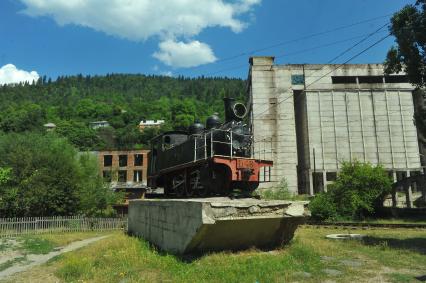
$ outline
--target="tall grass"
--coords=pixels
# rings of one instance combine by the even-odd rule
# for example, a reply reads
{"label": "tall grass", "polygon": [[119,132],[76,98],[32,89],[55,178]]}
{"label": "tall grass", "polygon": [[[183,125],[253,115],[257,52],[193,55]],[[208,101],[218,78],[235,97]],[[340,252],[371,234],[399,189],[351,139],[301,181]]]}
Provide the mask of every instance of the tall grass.
{"label": "tall grass", "polygon": [[261,199],[268,200],[309,200],[309,196],[305,195],[298,195],[293,193],[289,191],[288,184],[285,178],[283,178],[278,185],[275,186],[270,188],[266,188],[258,189],[258,192],[257,192]]}

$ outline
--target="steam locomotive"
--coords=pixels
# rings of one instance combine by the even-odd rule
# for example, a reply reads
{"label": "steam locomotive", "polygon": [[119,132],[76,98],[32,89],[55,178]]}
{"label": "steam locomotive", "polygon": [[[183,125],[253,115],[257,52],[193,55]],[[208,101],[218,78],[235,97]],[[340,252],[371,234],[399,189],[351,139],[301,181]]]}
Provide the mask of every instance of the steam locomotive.
{"label": "steam locomotive", "polygon": [[259,177],[261,168],[272,167],[272,161],[262,160],[252,158],[252,152],[253,136],[250,127],[242,122],[248,113],[246,106],[232,98],[224,98],[225,112],[225,123],[221,122],[216,113],[206,119],[206,127],[198,122],[190,126],[187,132],[183,131],[170,131],[160,135],[151,140],[151,150],[148,156],[148,186],[152,188],[163,187],[165,195],[170,196],[182,197],[218,195],[227,195],[235,189],[245,192],[251,192],[259,186]]}

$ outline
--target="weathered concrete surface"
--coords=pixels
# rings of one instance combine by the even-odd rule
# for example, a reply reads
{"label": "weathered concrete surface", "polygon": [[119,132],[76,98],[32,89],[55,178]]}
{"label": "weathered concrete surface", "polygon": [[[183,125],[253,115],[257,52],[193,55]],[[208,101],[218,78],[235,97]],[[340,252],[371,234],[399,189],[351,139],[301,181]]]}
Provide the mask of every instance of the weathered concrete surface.
{"label": "weathered concrete surface", "polygon": [[238,250],[252,247],[265,248],[272,248],[288,242],[293,236],[297,226],[303,222],[308,214],[307,206],[308,202],[278,201],[267,201],[252,199],[245,199],[231,200],[227,198],[211,198],[207,199],[174,199],[162,200],[156,199],[134,200],[129,202],[128,229],[130,234],[140,236],[166,251],[180,254],[185,253],[224,250]]}

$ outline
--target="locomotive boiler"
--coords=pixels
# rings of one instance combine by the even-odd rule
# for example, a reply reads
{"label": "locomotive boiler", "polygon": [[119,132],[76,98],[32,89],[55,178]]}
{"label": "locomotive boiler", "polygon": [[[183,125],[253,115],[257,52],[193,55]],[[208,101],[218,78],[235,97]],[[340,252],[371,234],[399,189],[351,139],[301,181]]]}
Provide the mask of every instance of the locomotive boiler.
{"label": "locomotive boiler", "polygon": [[231,98],[224,98],[225,112],[225,122],[221,122],[216,113],[207,118],[205,127],[201,123],[197,122],[190,126],[188,131],[170,131],[160,135],[151,140],[151,150],[148,156],[148,186],[152,188],[163,187],[165,195],[182,197],[217,195],[227,195],[235,189],[245,192],[250,192],[258,188],[261,172],[266,175],[272,165],[272,161],[253,158],[253,135],[250,127],[243,122],[248,113],[247,109],[244,104],[236,102]]}

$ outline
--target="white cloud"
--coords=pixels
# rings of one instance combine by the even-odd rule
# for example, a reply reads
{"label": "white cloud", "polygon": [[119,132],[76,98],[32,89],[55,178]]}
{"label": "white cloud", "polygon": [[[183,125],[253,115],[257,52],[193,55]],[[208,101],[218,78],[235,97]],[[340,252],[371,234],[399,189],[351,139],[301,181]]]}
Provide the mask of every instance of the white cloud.
{"label": "white cloud", "polygon": [[33,83],[33,81],[38,81],[39,77],[38,73],[35,71],[27,72],[29,71],[21,70],[17,69],[15,65],[11,64],[7,64],[0,68],[0,85],[8,84],[12,84],[16,83],[25,82]]}
{"label": "white cloud", "polygon": [[112,35],[136,41],[142,41],[153,36],[159,36],[162,41],[175,41],[179,38],[190,39],[198,34],[204,29],[210,27],[222,27],[229,28],[235,32],[241,32],[247,25],[237,17],[248,12],[262,0],[139,0],[21,0],[26,6],[24,13],[31,16],[50,16],[60,25],[73,24],[88,27]]}
{"label": "white cloud", "polygon": [[192,67],[197,66],[202,64],[211,63],[215,61],[216,59],[211,48],[207,44],[196,41],[192,41],[188,43],[181,42],[177,42],[172,40],[168,40],[161,42],[159,46],[160,50],[152,55],[161,61],[165,64],[169,66],[178,67]]}

